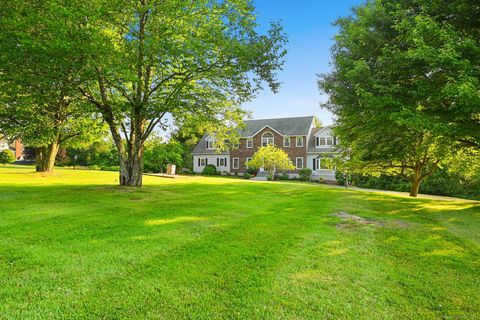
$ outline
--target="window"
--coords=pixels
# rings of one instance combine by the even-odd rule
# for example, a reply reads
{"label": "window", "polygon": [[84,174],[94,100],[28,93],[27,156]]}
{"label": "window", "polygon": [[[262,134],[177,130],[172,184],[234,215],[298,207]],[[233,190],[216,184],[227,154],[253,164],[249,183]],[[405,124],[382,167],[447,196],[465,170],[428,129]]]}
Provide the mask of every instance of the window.
{"label": "window", "polygon": [[297,157],[296,160],[296,169],[303,169],[303,157]]}
{"label": "window", "polygon": [[246,147],[249,148],[253,148],[253,140],[252,138],[248,138],[246,141]]}
{"label": "window", "polygon": [[274,143],[274,137],[272,133],[270,132],[266,132],[262,135],[261,142],[261,143],[263,147],[269,145],[273,145]]}
{"label": "window", "polygon": [[206,163],[207,159],[205,158],[199,158],[198,161],[198,165],[201,166],[206,166]]}
{"label": "window", "polygon": [[334,145],[334,138],[331,136],[328,136],[324,137],[316,137],[316,147],[326,146],[330,146]]}
{"label": "window", "polygon": [[299,147],[303,147],[303,137],[299,136],[301,137],[296,137],[296,146]]}
{"label": "window", "polygon": [[286,147],[290,147],[290,137],[284,137],[283,140],[283,146]]}
{"label": "window", "polygon": [[325,158],[315,158],[314,161],[314,170],[326,169],[327,170],[334,170],[335,168],[333,158],[323,157]]}
{"label": "window", "polygon": [[235,169],[239,169],[239,158],[233,158],[232,161],[232,168]]}
{"label": "window", "polygon": [[239,142],[238,141],[233,143],[233,147],[234,149],[238,149],[239,147]]}
{"label": "window", "polygon": [[206,140],[206,149],[215,149],[214,144],[214,140]]}
{"label": "window", "polygon": [[246,163],[247,163],[253,159],[251,157],[247,157],[245,163],[245,165],[248,170],[249,168],[249,167]]}
{"label": "window", "polygon": [[226,167],[226,160],[228,159],[224,158],[217,158],[217,167]]}

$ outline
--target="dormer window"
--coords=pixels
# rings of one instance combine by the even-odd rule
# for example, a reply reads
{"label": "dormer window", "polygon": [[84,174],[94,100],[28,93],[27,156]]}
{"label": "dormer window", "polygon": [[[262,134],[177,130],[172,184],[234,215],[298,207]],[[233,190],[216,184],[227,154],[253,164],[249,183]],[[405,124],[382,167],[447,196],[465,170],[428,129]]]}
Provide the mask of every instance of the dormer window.
{"label": "dormer window", "polygon": [[262,147],[270,145],[274,145],[274,137],[272,133],[268,131],[262,135],[261,141]]}
{"label": "dormer window", "polygon": [[253,148],[253,139],[251,138],[247,138],[246,141],[246,148]]}
{"label": "dormer window", "polygon": [[214,142],[214,140],[206,140],[206,149],[209,150],[215,149]]}
{"label": "dormer window", "polygon": [[334,144],[334,138],[331,136],[327,136],[323,137],[316,137],[316,147],[324,147],[333,146]]}
{"label": "dormer window", "polygon": [[284,137],[283,140],[283,146],[286,147],[290,147],[290,137]]}

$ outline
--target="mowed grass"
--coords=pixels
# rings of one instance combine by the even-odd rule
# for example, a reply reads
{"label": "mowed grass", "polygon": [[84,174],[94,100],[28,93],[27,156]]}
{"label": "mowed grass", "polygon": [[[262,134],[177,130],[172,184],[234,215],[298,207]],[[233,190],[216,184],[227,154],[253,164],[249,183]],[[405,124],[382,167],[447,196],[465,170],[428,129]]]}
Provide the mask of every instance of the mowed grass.
{"label": "mowed grass", "polygon": [[[478,319],[480,315],[480,206],[478,202],[419,199],[383,194],[354,191],[314,184],[256,182],[225,178],[190,177],[179,179],[169,179],[145,176],[142,189],[116,187],[117,173],[61,169],[47,177],[34,173],[31,167],[0,167],[0,319],[371,319]],[[341,220],[331,214],[341,211],[375,221],[379,225],[365,225]]]}

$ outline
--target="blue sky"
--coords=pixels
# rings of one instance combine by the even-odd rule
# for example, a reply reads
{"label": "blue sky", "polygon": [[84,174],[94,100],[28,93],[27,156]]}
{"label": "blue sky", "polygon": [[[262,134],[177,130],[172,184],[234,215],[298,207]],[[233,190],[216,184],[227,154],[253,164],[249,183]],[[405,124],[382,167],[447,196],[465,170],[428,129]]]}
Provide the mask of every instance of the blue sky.
{"label": "blue sky", "polygon": [[319,95],[316,73],[324,73],[329,71],[330,52],[336,28],[331,25],[338,17],[349,15],[351,7],[365,2],[360,0],[255,0],[256,11],[259,23],[265,25],[272,21],[281,20],[285,31],[288,35],[289,41],[284,69],[279,74],[279,79],[283,83],[279,93],[275,94],[266,89],[255,99],[243,106],[246,109],[252,111],[254,118],[265,118],[316,115],[327,125],[332,123],[332,115],[319,107],[320,102],[326,101],[327,97]]}

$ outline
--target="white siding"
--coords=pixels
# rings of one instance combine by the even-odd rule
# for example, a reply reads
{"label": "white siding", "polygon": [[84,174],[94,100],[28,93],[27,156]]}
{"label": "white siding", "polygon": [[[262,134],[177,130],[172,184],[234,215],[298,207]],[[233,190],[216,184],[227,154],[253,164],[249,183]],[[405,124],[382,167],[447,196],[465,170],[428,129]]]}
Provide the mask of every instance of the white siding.
{"label": "white siding", "polygon": [[[194,172],[198,173],[202,172],[205,166],[199,166],[199,159],[207,159],[207,164],[212,164],[216,166],[217,167],[217,171],[223,171],[230,172],[230,156],[228,155],[194,155],[193,158],[193,168]],[[219,158],[226,158],[226,166],[217,166],[217,159],[221,159]]]}
{"label": "white siding", "polygon": [[9,149],[9,145],[8,141],[4,139],[0,139],[0,151],[2,151],[6,149]]}

